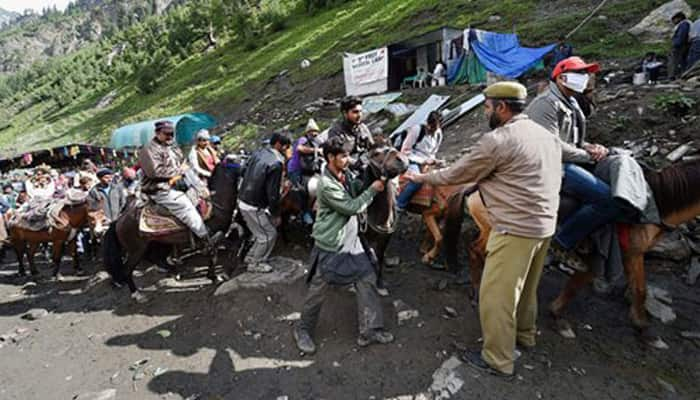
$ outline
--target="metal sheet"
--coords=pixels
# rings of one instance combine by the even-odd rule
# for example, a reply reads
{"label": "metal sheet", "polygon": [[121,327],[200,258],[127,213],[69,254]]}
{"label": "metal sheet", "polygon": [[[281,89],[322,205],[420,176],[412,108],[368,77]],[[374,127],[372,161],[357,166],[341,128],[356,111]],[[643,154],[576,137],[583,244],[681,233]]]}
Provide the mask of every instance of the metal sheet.
{"label": "metal sheet", "polygon": [[391,133],[393,134],[407,129],[412,126],[420,124],[426,121],[428,114],[433,111],[438,109],[449,100],[450,96],[431,95],[416,111],[397,128]]}

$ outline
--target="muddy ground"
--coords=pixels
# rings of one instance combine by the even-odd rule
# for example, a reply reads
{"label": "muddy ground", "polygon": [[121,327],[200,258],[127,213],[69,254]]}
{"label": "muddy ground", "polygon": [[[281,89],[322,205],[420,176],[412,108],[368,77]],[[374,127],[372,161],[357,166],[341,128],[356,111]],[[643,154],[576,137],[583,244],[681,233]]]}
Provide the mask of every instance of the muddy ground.
{"label": "muddy ground", "polygon": [[[0,275],[0,331],[16,338],[2,342],[0,370],[0,399],[71,399],[77,394],[114,388],[119,399],[279,399],[379,399],[418,394],[430,388],[436,368],[462,349],[478,347],[480,335],[478,316],[468,300],[466,287],[455,283],[447,273],[435,271],[420,263],[415,245],[421,233],[416,219],[405,220],[388,253],[400,256],[402,263],[388,273],[391,295],[383,300],[387,327],[397,335],[394,344],[358,349],[357,344],[354,294],[338,288],[325,305],[316,335],[320,348],[316,356],[301,356],[291,339],[291,323],[279,318],[300,310],[305,292],[303,279],[258,289],[244,289],[222,296],[213,296],[215,288],[206,281],[199,259],[182,268],[188,276],[178,282],[148,267],[137,282],[153,300],[144,305],[132,303],[126,289],[114,290],[106,280],[85,291],[89,279],[69,276],[66,281],[30,283],[12,277],[17,270],[9,255]],[[545,274],[541,286],[540,338],[536,352],[524,355],[518,362],[518,379],[510,383],[488,376],[481,376],[463,364],[454,371],[464,383],[451,398],[520,399],[649,399],[697,399],[700,395],[698,363],[700,359],[700,342],[681,338],[680,331],[699,331],[700,290],[686,286],[681,277],[686,265],[652,260],[647,263],[651,282],[670,291],[678,318],[670,327],[654,321],[670,350],[652,350],[638,341],[627,317],[628,308],[622,297],[602,298],[587,291],[574,301],[568,311],[579,338],[567,341],[554,332],[544,306],[553,299],[566,277],[554,269]],[[419,316],[399,326],[392,301],[399,299],[419,311]],[[280,245],[280,254],[303,259],[309,250],[298,242]],[[34,308],[45,308],[50,314],[31,322],[20,317]],[[457,317],[448,316],[446,305],[457,311]],[[441,291],[439,281],[446,279],[451,283]],[[134,369],[133,364],[146,359],[146,363]],[[63,270],[70,275],[68,262]]]}
{"label": "muddy ground", "polygon": [[[454,277],[421,264],[417,246],[424,230],[415,215],[402,220],[387,255],[400,257],[401,263],[387,273],[391,295],[383,300],[386,323],[397,339],[390,345],[359,349],[356,344],[356,312],[354,295],[344,288],[334,291],[324,307],[316,336],[319,351],[315,356],[300,355],[291,338],[291,322],[279,319],[301,309],[305,293],[304,279],[214,296],[215,287],[204,278],[203,260],[191,259],[182,268],[187,277],[179,282],[147,266],[136,281],[152,299],[144,305],[131,302],[127,289],[113,289],[106,278],[91,286],[89,278],[71,276],[69,260],[64,260],[65,281],[35,283],[15,278],[16,264],[10,251],[0,267],[0,400],[67,399],[88,392],[116,389],[116,399],[410,399],[431,389],[453,399],[700,399],[700,341],[681,337],[681,331],[700,332],[700,283],[690,287],[684,279],[690,260],[647,259],[649,282],[670,292],[677,319],[668,325],[652,320],[670,350],[653,350],[640,342],[628,318],[628,305],[620,293],[604,297],[586,289],[571,305],[567,313],[579,338],[567,340],[555,333],[545,308],[562,287],[567,276],[553,269],[544,274],[540,289],[540,336],[536,351],[524,355],[517,363],[517,380],[509,383],[480,374],[450,358],[465,348],[479,348],[479,316],[469,303],[466,286],[457,283]],[[633,147],[640,139],[652,141],[638,148],[646,163],[659,167],[669,163],[663,157],[677,145],[697,138],[697,106],[681,119],[651,107],[659,93],[677,89],[617,87],[601,88],[601,107],[591,122],[591,137],[607,145]],[[481,111],[468,115],[446,131],[443,156],[450,160],[460,155],[486,128]],[[290,243],[280,243],[275,253],[305,262],[309,247],[305,235],[294,233]],[[420,314],[399,326],[393,301],[401,300]],[[49,311],[34,322],[21,318],[26,312],[37,308]],[[99,260],[86,263],[91,275],[101,269]],[[312,95],[291,102],[298,108],[316,97]],[[406,99],[421,98],[417,93],[405,93]],[[448,314],[445,307],[454,308],[456,316]],[[48,277],[49,269],[44,263],[42,273]],[[698,91],[686,91],[697,98]],[[321,110],[331,116],[334,110]]]}

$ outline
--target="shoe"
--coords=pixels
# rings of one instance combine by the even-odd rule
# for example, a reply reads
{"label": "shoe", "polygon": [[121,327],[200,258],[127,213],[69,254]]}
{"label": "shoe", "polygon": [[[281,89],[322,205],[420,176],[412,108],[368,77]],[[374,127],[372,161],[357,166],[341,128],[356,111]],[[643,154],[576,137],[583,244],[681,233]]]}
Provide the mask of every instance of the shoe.
{"label": "shoe", "polygon": [[389,332],[382,329],[375,329],[366,334],[360,334],[357,340],[357,344],[361,347],[365,347],[371,344],[375,343],[382,344],[386,344],[390,343],[394,341],[394,336]]}
{"label": "shoe", "polygon": [[247,272],[256,273],[268,273],[273,271],[273,267],[268,264],[264,262],[259,262],[257,263],[253,263],[248,265],[247,268]]}
{"label": "shoe", "polygon": [[460,355],[460,359],[474,368],[480,371],[502,378],[506,380],[510,380],[514,378],[514,374],[507,374],[493,368],[485,361],[483,359],[480,351],[470,351],[468,350]]}
{"label": "shoe", "polygon": [[297,348],[302,352],[308,354],[314,354],[316,351],[316,346],[308,331],[300,327],[295,327],[293,330],[293,335]]}
{"label": "shoe", "polygon": [[587,265],[580,256],[572,250],[568,250],[564,248],[554,241],[552,241],[549,251],[555,261],[565,264],[570,267],[576,271],[581,272],[587,272],[589,269]]}

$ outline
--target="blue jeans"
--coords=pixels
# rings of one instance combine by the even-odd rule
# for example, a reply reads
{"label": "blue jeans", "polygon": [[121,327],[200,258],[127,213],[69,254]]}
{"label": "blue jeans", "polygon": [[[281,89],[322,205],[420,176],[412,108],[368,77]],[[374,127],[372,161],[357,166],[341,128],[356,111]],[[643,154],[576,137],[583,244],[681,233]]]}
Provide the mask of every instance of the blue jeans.
{"label": "blue jeans", "polygon": [[625,210],[621,202],[611,197],[611,193],[609,185],[586,170],[574,164],[564,164],[564,178],[561,191],[566,194],[575,198],[581,202],[581,207],[572,214],[565,220],[560,222],[557,232],[554,237],[557,244],[568,250],[572,249],[584,238],[599,228],[622,218]]}
{"label": "blue jeans", "polygon": [[[409,204],[414,194],[418,192],[421,188],[423,184],[409,181],[405,186],[399,195],[397,199],[397,207],[401,209],[405,209]],[[420,173],[420,165],[414,163],[410,163],[408,169],[410,172]]]}

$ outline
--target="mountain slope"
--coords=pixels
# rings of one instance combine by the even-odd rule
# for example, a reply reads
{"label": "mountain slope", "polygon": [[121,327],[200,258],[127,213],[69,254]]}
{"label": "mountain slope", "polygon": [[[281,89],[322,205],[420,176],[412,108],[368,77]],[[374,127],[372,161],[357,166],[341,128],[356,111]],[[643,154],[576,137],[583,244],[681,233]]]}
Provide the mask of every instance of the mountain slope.
{"label": "mountain slope", "polygon": [[54,57],[69,54],[144,19],[151,15],[163,13],[172,0],[80,0],[67,8],[65,12],[46,10],[42,15],[34,14],[24,15],[0,33],[0,73],[12,73],[29,66],[38,61],[44,61]]}
{"label": "mountain slope", "polygon": [[2,27],[12,22],[20,16],[20,14],[12,11],[10,11],[0,8],[0,27]]}
{"label": "mountain slope", "polygon": [[[350,2],[338,7],[323,10],[312,17],[298,7],[285,19],[282,30],[255,36],[257,42],[252,47],[237,35],[221,36],[216,50],[191,52],[181,61],[172,61],[158,73],[159,86],[144,94],[134,76],[93,90],[86,90],[68,104],[59,107],[48,101],[39,101],[11,113],[8,124],[0,128],[0,142],[7,150],[16,151],[75,141],[106,144],[114,127],[135,121],[194,110],[214,113],[224,122],[262,112],[274,115],[279,107],[298,107],[298,104],[281,104],[275,100],[291,94],[309,102],[331,91],[330,95],[341,95],[342,87],[340,54],[344,51],[360,51],[397,41],[443,25],[462,27],[471,26],[508,32],[515,26],[524,44],[535,45],[551,42],[575,26],[597,2],[580,0],[566,2],[538,0],[457,0],[446,3],[438,0],[371,0],[360,2]],[[650,0],[612,0],[599,13],[607,18],[596,18],[573,36],[572,41],[578,53],[590,58],[615,59],[640,55],[649,49],[663,50],[640,43],[624,31],[662,2]],[[104,108],[96,107],[102,96],[114,90],[116,94],[113,102]],[[113,48],[89,48],[102,61]],[[269,129],[296,122],[274,117]],[[278,74],[285,70],[285,85],[269,85]],[[302,71],[298,66],[303,57],[312,60],[311,67]],[[556,4],[568,7],[566,12],[552,13],[551,5]],[[693,0],[691,4],[700,7],[700,0]],[[497,14],[501,19],[488,18]],[[88,49],[71,56],[77,57]]]}

